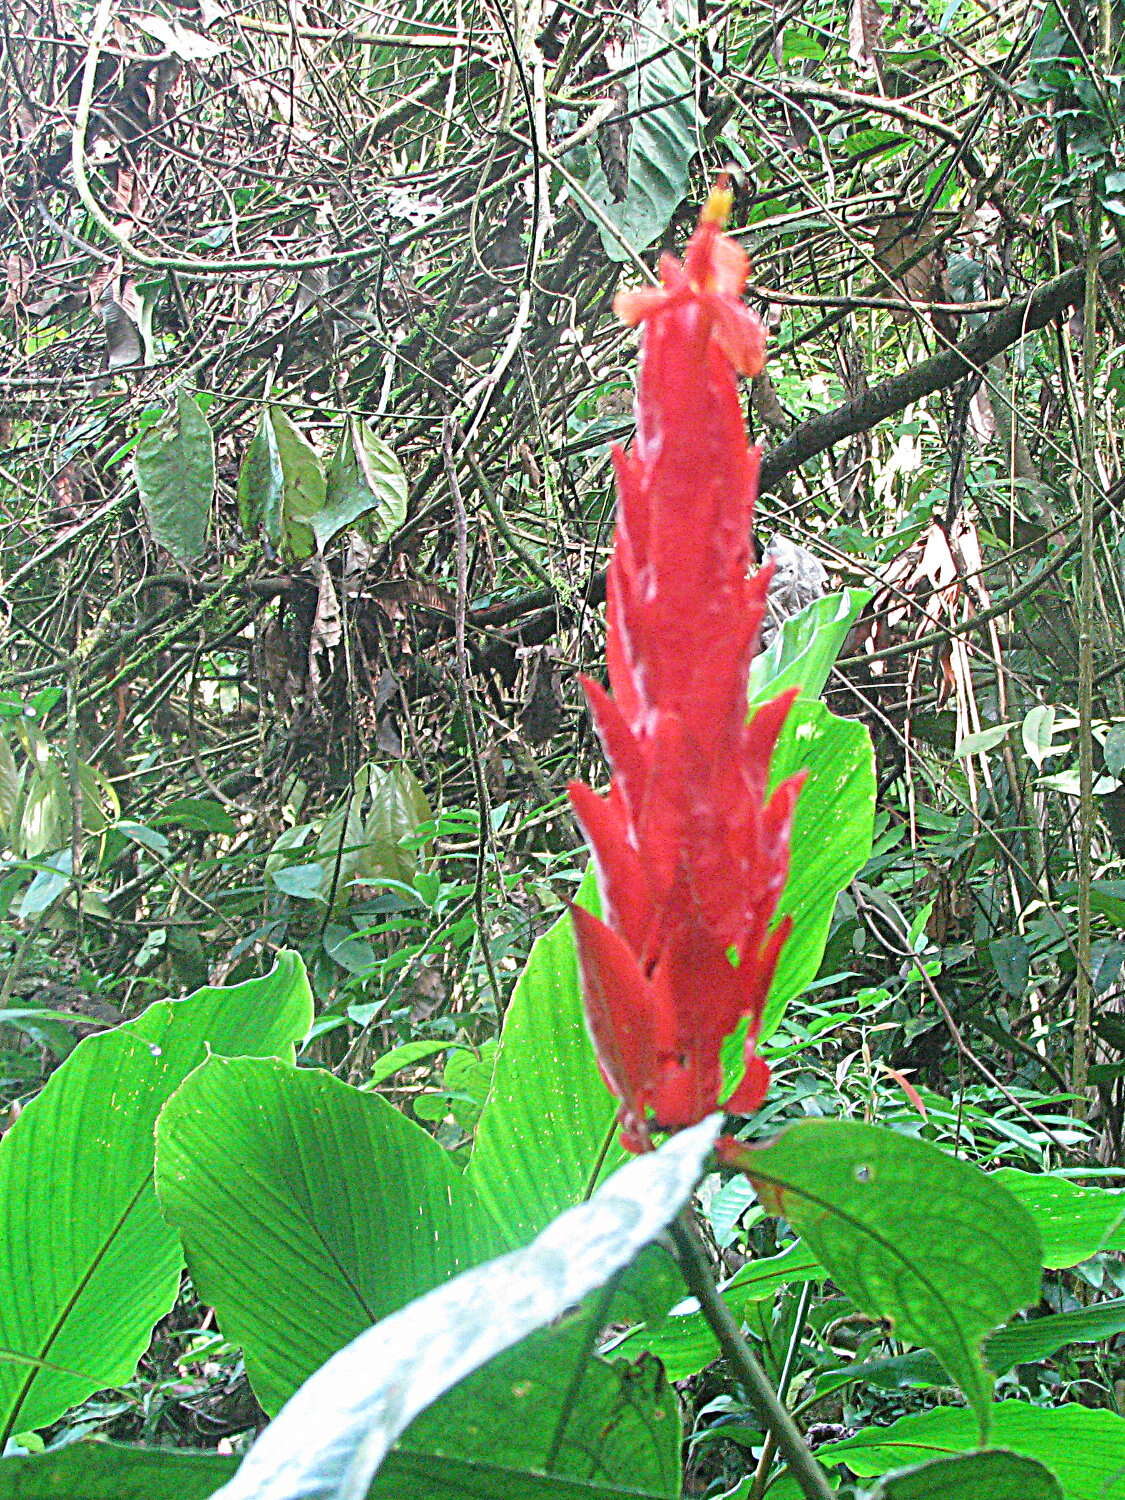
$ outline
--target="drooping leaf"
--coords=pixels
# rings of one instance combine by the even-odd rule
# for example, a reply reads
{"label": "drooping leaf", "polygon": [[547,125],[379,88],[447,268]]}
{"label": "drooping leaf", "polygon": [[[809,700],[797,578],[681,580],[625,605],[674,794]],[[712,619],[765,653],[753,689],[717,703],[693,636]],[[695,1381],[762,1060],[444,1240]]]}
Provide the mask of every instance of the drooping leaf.
{"label": "drooping leaf", "polygon": [[159,422],[142,436],[135,449],[134,466],[139,493],[153,540],[168,550],[179,564],[186,566],[204,553],[215,480],[214,439],[208,422],[195,399],[183,389],[176,390],[174,403]]}
{"label": "drooping leaf", "polygon": [[815,699],[820,696],[842,647],[860,612],[871,598],[870,590],[846,589],[841,593],[828,595],[815,600],[795,615],[785,620],[768,648],[753,660],[749,682],[749,701],[753,704],[764,702],[795,686],[800,688],[800,697]]}
{"label": "drooping leaf", "polygon": [[346,426],[328,472],[325,505],[313,516],[311,524],[321,550],[341,531],[365,515],[374,515],[370,539],[381,544],[402,524],[406,517],[407,487],[406,477],[396,456],[363,422],[353,419]]}
{"label": "drooping leaf", "polygon": [[283,479],[280,536],[280,550],[288,561],[302,561],[311,556],[316,548],[316,540],[312,527],[312,518],[324,508],[327,481],[318,454],[279,407],[271,407],[269,412]]}
{"label": "drooping leaf", "polygon": [[1041,1463],[1005,1450],[993,1450],[931,1460],[885,1476],[871,1493],[870,1500],[1063,1500],[1063,1492],[1055,1475]]}
{"label": "drooping leaf", "polygon": [[831,1276],[861,1311],[890,1319],[900,1337],[932,1350],[969,1398],[985,1434],[993,1379],[983,1365],[980,1349],[983,1336],[1010,1315],[1035,1301],[1039,1294],[1040,1248],[1033,1218],[994,1178],[918,1139],[855,1121],[807,1121],[787,1127],[768,1147],[741,1147],[730,1156],[753,1179],[768,1210],[786,1216]]}
{"label": "drooping leaf", "polygon": [[[575,209],[598,226],[606,256],[619,263],[631,259],[629,252],[645,250],[664,232],[689,189],[689,166],[697,148],[700,122],[690,66],[676,42],[686,28],[696,25],[695,16],[684,0],[665,7],[663,0],[649,0],[640,11],[624,45],[627,80],[623,111],[629,125],[623,184],[607,180],[604,164],[593,146],[567,154],[566,166],[582,183],[584,197],[575,196]],[[584,200],[593,200],[595,210]]]}
{"label": "drooping leaf", "polygon": [[1125,1250],[1125,1191],[1083,1187],[1049,1174],[1032,1174],[1013,1168],[1002,1168],[990,1175],[1010,1193],[1017,1198],[1035,1221],[1041,1241],[1043,1267],[1057,1269],[1076,1265],[1102,1250]]}
{"label": "drooping leaf", "polygon": [[95,1390],[129,1380],[157,1322],[176,1300],[182,1259],[178,1237],[161,1216],[153,1183],[153,1127],[162,1104],[187,1075],[210,1053],[289,1053],[311,1021],[311,997],[300,958],[283,953],[270,975],[225,989],[205,988],[185,1000],[155,1003],[135,1020],[79,1044],[0,1142],[0,1348],[51,1364],[46,1369],[0,1360],[0,1443],[14,1432],[41,1427]]}
{"label": "drooping leaf", "polygon": [[244,531],[253,537],[260,530],[275,551],[280,551],[283,539],[285,480],[276,432],[270,413],[263,411],[251,443],[245,455],[238,475],[237,488],[240,521]]}
{"label": "drooping leaf", "polygon": [[789,876],[779,904],[779,915],[791,914],[794,926],[782,952],[768,999],[761,1032],[763,1042],[772,1034],[789,1004],[817,976],[838,895],[870,856],[874,823],[875,791],[874,757],[868,732],[860,723],[835,717],[820,702],[797,700],[790,711],[771,763],[772,785],[804,767],[808,773],[798,800],[792,835]]}
{"label": "drooping leaf", "polygon": [[360,1500],[391,1444],[422,1411],[488,1361],[573,1307],[625,1266],[665,1227],[689,1198],[720,1123],[714,1116],[670,1139],[660,1150],[631,1160],[588,1201],[560,1216],[530,1245],[466,1273],[401,1309],[342,1349],[304,1385],[255,1444],[236,1476],[218,1493],[227,1500]]}
{"label": "drooping leaf", "polygon": [[[1125,1500],[1125,1419],[1112,1412],[1070,1404],[1052,1409],[1010,1399],[993,1406],[991,1426],[995,1445],[1045,1465],[1058,1478],[1065,1500]],[[934,1455],[966,1453],[976,1447],[978,1433],[973,1413],[968,1409],[945,1406],[903,1418],[886,1428],[870,1427],[844,1441],[818,1448],[818,1459],[827,1464],[844,1463],[859,1477],[874,1477],[916,1462],[920,1452]]]}
{"label": "drooping leaf", "polygon": [[374,1322],[502,1247],[502,1240],[448,1153],[418,1126],[380,1097],[348,1086],[322,1070],[295,1069],[271,1060],[213,1058],[196,1071],[163,1109],[157,1131],[157,1184],[163,1212],[181,1233],[195,1287],[218,1312],[224,1332],[242,1345],[254,1390],[266,1411],[275,1411],[323,1362]]}

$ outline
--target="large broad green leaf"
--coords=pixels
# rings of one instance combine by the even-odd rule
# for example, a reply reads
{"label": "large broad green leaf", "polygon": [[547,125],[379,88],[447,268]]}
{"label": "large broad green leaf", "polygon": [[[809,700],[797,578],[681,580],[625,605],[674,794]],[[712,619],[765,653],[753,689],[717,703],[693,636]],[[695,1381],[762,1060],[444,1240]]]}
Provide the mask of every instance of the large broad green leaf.
{"label": "large broad green leaf", "polygon": [[[607,257],[620,263],[632,259],[631,253],[646,249],[663,233],[689,189],[689,167],[699,141],[700,121],[690,63],[679,47],[667,47],[698,21],[686,0],[666,6],[662,0],[648,0],[627,33],[623,61],[627,69],[628,140],[625,163],[610,167],[612,187],[594,142],[567,154],[566,167],[581,179],[585,194],[598,208],[596,213],[583,198],[575,196],[575,208],[598,225]],[[603,129],[600,139],[609,152],[615,150],[611,134]],[[607,230],[606,221],[618,232]]]}
{"label": "large broad green leaf", "polygon": [[875,796],[874,757],[868,732],[860,723],[835,717],[819,702],[798,700],[791,710],[770,766],[772,785],[803,767],[809,772],[798,800],[791,842],[790,872],[778,911],[792,916],[794,927],[782,951],[768,999],[761,1034],[763,1042],[774,1032],[788,1004],[816,977],[827,940],[837,896],[869,858],[873,835]]}
{"label": "large broad green leaf", "polygon": [[347,424],[327,475],[327,489],[324,507],[311,518],[311,524],[321,550],[342,530],[363,516],[374,514],[369,538],[378,543],[385,541],[405,521],[407,501],[407,479],[395,454],[360,421],[352,419]]}
{"label": "large broad green leaf", "polygon": [[[406,1492],[425,1496],[427,1500],[463,1500],[462,1475],[478,1471],[477,1486],[468,1493],[508,1497],[515,1489],[553,1500],[559,1480],[566,1481],[562,1494],[570,1494],[573,1481],[593,1486],[593,1495],[617,1495],[623,1490],[664,1497],[679,1495],[680,1431],[676,1397],[655,1361],[638,1368],[590,1357],[583,1327],[533,1334],[446,1393],[411,1425],[375,1481],[372,1500],[397,1500]],[[418,1483],[410,1489],[404,1486],[395,1458],[416,1464]],[[448,1467],[451,1456],[461,1462],[451,1473]]]}
{"label": "large broad green leaf", "polygon": [[860,611],[872,597],[869,590],[848,589],[816,600],[795,615],[785,620],[768,648],[753,660],[750,673],[749,694],[751,705],[764,702],[793,687],[799,688],[801,698],[816,699],[821,695],[842,646]]}
{"label": "large broad green leaf", "polygon": [[[1057,1476],[1066,1500],[1125,1500],[1125,1420],[1113,1412],[1069,1405],[1049,1410],[1018,1401],[1004,1401],[992,1407],[992,1434],[997,1446],[1042,1463]],[[878,1476],[896,1468],[917,1463],[920,1457],[968,1452],[977,1446],[977,1425],[972,1412],[964,1408],[942,1407],[900,1420],[886,1428],[869,1428],[844,1441],[818,1448],[818,1458],[826,1464],[844,1463],[859,1477]]]}
{"label": "large broad green leaf", "polygon": [[253,536],[260,530],[275,551],[280,551],[283,537],[283,511],[285,480],[274,424],[268,412],[263,412],[253,439],[240,467],[237,484],[240,520],[244,531]]}
{"label": "large broad green leaf", "polygon": [[1031,1174],[1012,1168],[1002,1168],[991,1175],[1017,1197],[1035,1220],[1042,1240],[1044,1267],[1063,1268],[1078,1264],[1102,1250],[1125,1251],[1125,1192],[1080,1187],[1064,1179],[1046,1174]]}
{"label": "large broad green leaf", "polygon": [[258,1440],[234,1479],[219,1493],[230,1500],[360,1500],[392,1443],[422,1411],[497,1355],[559,1318],[625,1267],[665,1227],[688,1200],[720,1126],[719,1117],[713,1116],[673,1137],[658,1150],[630,1161],[585,1203],[562,1214],[531,1245],[471,1270],[396,1312],[335,1355],[296,1394]]}
{"label": "large broad green leaf", "polygon": [[1005,1450],[993,1450],[928,1461],[885,1477],[871,1494],[870,1500],[1063,1500],[1063,1491],[1054,1474],[1040,1463]]}
{"label": "large broad green leaf", "polygon": [[0,1349],[47,1364],[37,1366],[0,1360],[0,1448],[11,1433],[41,1427],[96,1390],[128,1381],[148,1343],[152,1327],[176,1300],[182,1259],[178,1237],[161,1216],[153,1183],[154,1125],[164,1101],[208,1054],[289,1054],[312,1022],[311,996],[300,958],[283,953],[269,976],[225,989],[205,988],[185,1000],[157,1002],[134,1021],[80,1043],[0,1142]]}
{"label": "large broad green leaf", "polygon": [[316,539],[310,522],[324,508],[326,494],[326,478],[317,453],[280,408],[271,407],[268,414],[272,427],[283,478],[281,508],[280,549],[288,561],[300,561],[310,557],[316,549]]}
{"label": "large broad green leaf", "polygon": [[[680,1432],[674,1397],[660,1381],[655,1365],[637,1373],[592,1362],[594,1379],[576,1403],[564,1430],[560,1464],[568,1460],[588,1477],[520,1466],[507,1457],[510,1448],[526,1446],[529,1432],[553,1442],[559,1414],[545,1403],[542,1374],[519,1379],[514,1390],[511,1368],[496,1361],[481,1373],[495,1372],[494,1412],[502,1419],[482,1437],[478,1454],[449,1453],[450,1432],[456,1432],[458,1445],[469,1435],[463,1429],[447,1428],[442,1442],[429,1445],[422,1418],[406,1435],[413,1447],[401,1447],[389,1454],[367,1494],[370,1500],[401,1500],[404,1495],[440,1500],[588,1500],[667,1500],[678,1492],[667,1471],[678,1477]],[[132,1447],[104,1442],[78,1442],[40,1454],[0,1459],[0,1497],[5,1500],[208,1500],[232,1476],[239,1460],[211,1452]],[[445,1411],[444,1399],[431,1412]]]}
{"label": "large broad green leaf", "polygon": [[0,1459],[0,1497],[4,1500],[132,1500],[207,1500],[231,1475],[237,1466],[237,1459],[210,1453],[151,1448],[133,1448],[117,1443],[77,1442],[40,1454]]}
{"label": "large broad green leaf", "polygon": [[[614,1126],[617,1104],[602,1081],[584,1018],[571,920],[564,916],[536,943],[506,1012],[491,1093],[481,1115],[467,1176],[504,1230],[509,1245],[521,1245],[565,1209],[587,1198],[599,1177],[625,1159]],[[596,890],[591,872],[584,881],[579,900],[596,909]]]}
{"label": "large broad green leaf", "polygon": [[175,392],[175,403],[154,427],[142,436],[135,449],[134,466],[140,497],[153,539],[168,550],[182,566],[203,555],[215,482],[214,442],[210,427],[194,398],[181,388]]}
{"label": "large broad green leaf", "polygon": [[767,1209],[786,1216],[831,1276],[861,1311],[890,1319],[900,1337],[932,1350],[970,1399],[984,1435],[993,1381],[982,1362],[980,1348],[983,1336],[1011,1313],[1035,1301],[1039,1295],[1040,1255],[1037,1232],[1031,1216],[994,1178],[918,1139],[856,1122],[809,1120],[789,1127],[769,1146],[740,1148],[729,1155],[752,1178]]}
{"label": "large broad green leaf", "polygon": [[165,1107],[158,1126],[157,1181],[162,1208],[181,1236],[195,1287],[216,1309],[225,1333],[242,1345],[254,1390],[266,1411],[275,1411],[325,1360],[374,1322],[502,1247],[500,1237],[446,1150],[380,1096],[362,1092],[319,1070],[298,1070],[274,1061],[214,1059],[195,1071]]}

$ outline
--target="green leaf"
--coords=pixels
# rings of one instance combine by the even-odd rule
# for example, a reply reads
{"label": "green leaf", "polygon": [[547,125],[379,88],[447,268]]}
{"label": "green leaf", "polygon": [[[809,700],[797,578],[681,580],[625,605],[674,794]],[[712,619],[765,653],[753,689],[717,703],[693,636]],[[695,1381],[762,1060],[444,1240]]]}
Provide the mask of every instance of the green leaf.
{"label": "green leaf", "polygon": [[1125,1251],[1125,1192],[1094,1188],[1081,1188],[1065,1179],[1045,1174],[1030,1174],[1011,1167],[992,1172],[991,1177],[1018,1199],[1035,1221],[1042,1244],[1042,1266],[1057,1269],[1074,1266],[1103,1250]]}
{"label": "green leaf", "polygon": [[364,1328],[501,1247],[501,1238],[445,1149],[381,1097],[352,1088],[320,1070],[297,1070],[275,1061],[212,1058],[192,1075],[163,1109],[157,1131],[157,1184],[163,1211],[180,1232],[196,1290],[217,1310],[224,1332],[243,1346],[250,1380],[265,1410],[274,1412],[309,1375]]}
{"label": "green leaf", "polygon": [[185,797],[166,804],[160,814],[150,820],[153,827],[171,825],[194,831],[207,832],[231,836],[238,832],[237,826],[229,811],[220,803],[208,798]]}
{"label": "green leaf", "polygon": [[[698,1373],[721,1356],[721,1350],[710,1327],[693,1297],[662,1320],[633,1331],[615,1347],[634,1359],[642,1349],[660,1359],[670,1381],[677,1381]],[[827,1279],[827,1273],[803,1244],[797,1243],[778,1254],[743,1266],[723,1288],[724,1299],[740,1322],[748,1304],[769,1298],[784,1287]]]}
{"label": "green leaf", "polygon": [[798,800],[791,842],[790,873],[779,904],[779,915],[792,915],[794,927],[783,949],[766,1006],[761,1035],[765,1041],[777,1027],[789,1003],[817,976],[838,896],[870,856],[874,824],[875,790],[874,758],[869,735],[860,723],[835,717],[819,702],[798,700],[792,707],[771,762],[771,786],[803,767],[808,774]]}
{"label": "green leaf", "polygon": [[[587,1201],[556,1219],[531,1245],[468,1272],[396,1312],[341,1350],[302,1387],[253,1447],[234,1479],[219,1492],[223,1500],[278,1500],[299,1495],[305,1500],[334,1500],[362,1496],[390,1446],[407,1426],[443,1393],[536,1330],[550,1324],[625,1267],[668,1224],[690,1196],[721,1122],[715,1115],[675,1136],[657,1151],[633,1159]],[[511,1394],[505,1402],[506,1421],[512,1416]]]}
{"label": "green leaf", "polygon": [[360,421],[353,419],[348,422],[328,472],[325,505],[312,519],[312,528],[322,552],[336,534],[363,516],[374,512],[374,527],[369,539],[377,543],[383,543],[405,520],[408,493],[405,475],[395,454]]}
{"label": "green leaf", "polygon": [[752,663],[749,682],[749,697],[751,704],[761,703],[794,686],[799,687],[801,697],[815,699],[820,696],[846,638],[860,612],[872,597],[869,590],[847,589],[842,592],[817,599],[793,616],[785,620],[767,650],[758,655]]}
{"label": "green leaf", "polygon": [[1063,1500],[1063,1492],[1054,1474],[1042,1464],[1006,1450],[992,1450],[925,1462],[886,1476],[871,1494],[870,1500]]}
{"label": "green leaf", "polygon": [[1021,729],[1022,739],[1025,751],[1038,770],[1042,769],[1045,758],[1066,747],[1054,744],[1054,730],[1056,715],[1054,707],[1047,705],[1036,705],[1024,718]]}
{"label": "green leaf", "polygon": [[270,975],[225,989],[207,988],[184,1000],[158,1002],[133,1021],[78,1045],[0,1142],[0,1349],[50,1363],[51,1369],[0,1361],[0,1447],[11,1433],[42,1427],[94,1391],[130,1380],[155,1323],[176,1301],[182,1258],[178,1238],[161,1216],[153,1184],[153,1126],[163,1102],[208,1053],[291,1052],[311,1021],[311,998],[301,961],[295,954],[282,954]]}
{"label": "green leaf", "polygon": [[[368,1500],[402,1500],[402,1496],[422,1496],[429,1500],[557,1500],[666,1500],[675,1490],[647,1487],[636,1449],[621,1442],[651,1414],[634,1382],[618,1376],[615,1401],[598,1406],[587,1398],[567,1429],[568,1443],[575,1449],[581,1444],[594,1463],[629,1476],[625,1486],[604,1478],[571,1479],[556,1471],[549,1474],[514,1468],[499,1457],[516,1433],[523,1437],[528,1423],[512,1424],[512,1382],[504,1369],[504,1425],[488,1434],[494,1451],[473,1456],[399,1448],[388,1457],[368,1494]],[[236,1470],[239,1459],[214,1453],[81,1441],[40,1454],[0,1459],[0,1493],[4,1500],[178,1500],[207,1500]],[[522,1399],[521,1413],[540,1432],[556,1413],[545,1405]],[[667,1411],[664,1427],[676,1458],[679,1434],[675,1411]],[[531,1382],[528,1394],[540,1394]],[[651,1438],[664,1436],[657,1427]]]}
{"label": "green leaf", "polygon": [[23,787],[23,775],[17,766],[8,736],[0,732],[0,839],[11,848],[15,843],[19,826],[19,813]]}
{"label": "green leaf", "polygon": [[1125,724],[1116,724],[1109,730],[1104,743],[1103,752],[1106,769],[1111,776],[1118,777],[1125,773]]}
{"label": "green leaf", "polygon": [[[626,246],[638,252],[653,244],[665,230],[689,189],[689,166],[697,148],[701,124],[689,58],[676,44],[685,28],[696,25],[695,15],[685,0],[666,6],[662,0],[648,0],[626,34],[622,63],[627,72],[629,131],[623,183],[611,187],[596,148],[566,154],[566,169],[582,180],[585,195],[597,205],[596,213],[576,194],[573,207],[598,226],[606,256],[618,263],[632,259]],[[611,153],[617,142],[607,133],[602,137]],[[606,220],[619,232],[615,235],[606,226]]]}
{"label": "green leaf", "polygon": [[994,1178],[920,1140],[857,1122],[809,1120],[788,1127],[767,1147],[742,1147],[734,1161],[751,1176],[767,1209],[786,1217],[831,1276],[861,1311],[890,1319],[900,1338],[932,1349],[972,1403],[984,1436],[993,1381],[980,1359],[981,1338],[1011,1313],[1033,1303],[1039,1295],[1040,1267],[1038,1236],[1031,1216]]}
{"label": "green leaf", "polygon": [[283,478],[279,547],[284,557],[290,561],[301,561],[311,556],[316,548],[316,540],[311,524],[312,520],[324,507],[326,495],[326,479],[317,453],[280,408],[270,407],[269,413]]}
{"label": "green leaf", "polygon": [[239,1460],[217,1454],[162,1448],[142,1448],[97,1441],[79,1441],[38,1454],[0,1459],[0,1493],[4,1500],[58,1500],[64,1496],[79,1500],[207,1500],[234,1472]]}
{"label": "green leaf", "polygon": [[[1068,1313],[1014,1321],[985,1340],[985,1362],[999,1376],[1019,1365],[1049,1358],[1073,1343],[1099,1343],[1114,1336],[1125,1328],[1125,1298]],[[855,1382],[871,1383],[882,1389],[949,1385],[949,1377],[935,1357],[926,1350],[916,1350],[903,1355],[855,1363],[818,1375],[816,1382],[817,1400]]]}
{"label": "green leaf", "polygon": [[[654,1361],[637,1369],[590,1357],[584,1327],[563,1325],[562,1329],[534,1334],[492,1361],[439,1399],[408,1428],[369,1492],[369,1500],[400,1500],[403,1495],[425,1496],[425,1500],[465,1500],[464,1479],[476,1475],[467,1493],[490,1500],[516,1492],[553,1500],[562,1481],[562,1494],[581,1493],[565,1479],[592,1486],[593,1496],[612,1496],[627,1491],[662,1497],[678,1496],[680,1475],[680,1429],[676,1396]],[[417,1483],[407,1486],[394,1458],[415,1460]],[[456,1454],[461,1463],[448,1472],[449,1433],[457,1433]]]}
{"label": "green leaf", "polygon": [[1125,1297],[1070,1312],[1014,1322],[996,1332],[986,1341],[985,1356],[989,1367],[999,1375],[1017,1366],[1048,1358],[1073,1343],[1097,1343],[1113,1337],[1125,1329]]}
{"label": "green leaf", "polygon": [[[563,1210],[582,1201],[599,1176],[626,1159],[616,1139],[615,1119],[617,1104],[602,1081],[584,1018],[571,921],[566,915],[536,942],[505,1014],[492,1089],[479,1121],[473,1153],[466,1175],[504,1230],[508,1245],[523,1244]],[[579,901],[596,910],[596,889],[591,871],[584,881]]]}
{"label": "green leaf", "polygon": [[367,1076],[360,1088],[365,1092],[372,1091],[401,1069],[412,1066],[448,1049],[450,1045],[447,1040],[432,1041],[416,1041],[404,1043],[381,1055],[367,1070]]}
{"label": "green leaf", "polygon": [[282,546],[285,479],[277,437],[270,413],[263,411],[251,443],[240,468],[237,484],[240,523],[251,537],[261,531],[276,552]]}
{"label": "green leaf", "polygon": [[1004,723],[967,735],[958,741],[954,753],[957,758],[963,758],[984,753],[994,748],[1005,740],[1012,727],[1012,723]]}
{"label": "green leaf", "polygon": [[[1113,1412],[1072,1405],[1051,1409],[1007,1400],[992,1407],[992,1435],[997,1446],[1046,1465],[1057,1476],[1066,1500],[1125,1500],[1125,1420]],[[965,1453],[977,1446],[977,1425],[970,1410],[945,1406],[901,1419],[887,1428],[869,1428],[844,1441],[819,1447],[817,1457],[826,1464],[844,1463],[859,1477],[876,1476],[916,1460],[921,1452],[933,1455]]]}
{"label": "green leaf", "polygon": [[140,438],[135,451],[134,466],[139,493],[153,540],[167,549],[178,563],[184,566],[203,555],[215,483],[214,442],[210,427],[195,399],[182,389],[176,390],[174,406]]}

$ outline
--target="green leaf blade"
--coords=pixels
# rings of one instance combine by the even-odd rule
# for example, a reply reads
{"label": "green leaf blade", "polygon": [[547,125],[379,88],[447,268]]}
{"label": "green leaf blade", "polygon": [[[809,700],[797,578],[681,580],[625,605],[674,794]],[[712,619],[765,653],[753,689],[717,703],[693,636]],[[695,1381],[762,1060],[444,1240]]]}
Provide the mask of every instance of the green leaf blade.
{"label": "green leaf blade", "polygon": [[142,504],[153,540],[167,549],[179,564],[185,567],[204,553],[215,482],[214,439],[208,422],[196,401],[184,389],[176,389],[174,407],[138,441],[134,458],[134,470]]}
{"label": "green leaf blade", "polygon": [[291,1051],[311,1021],[311,997],[300,959],[286,953],[268,976],[226,989],[204,989],[184,1000],[158,1002],[134,1021],[79,1044],[0,1142],[0,1348],[48,1365],[0,1360],[0,1430],[6,1436],[45,1425],[92,1391],[130,1379],[156,1322],[176,1300],[182,1256],[177,1238],[160,1214],[153,1185],[153,1129],[160,1106],[209,1051]]}
{"label": "green leaf blade", "polygon": [[1033,1218],[995,1179],[919,1140],[876,1127],[848,1121],[806,1121],[789,1127],[769,1146],[732,1150],[730,1158],[750,1175],[767,1205],[790,1221],[831,1276],[862,1311],[891,1319],[899,1336],[933,1350],[968,1398],[985,1432],[993,1379],[984,1367],[980,1350],[983,1337],[1012,1313],[1038,1299],[1041,1249]]}

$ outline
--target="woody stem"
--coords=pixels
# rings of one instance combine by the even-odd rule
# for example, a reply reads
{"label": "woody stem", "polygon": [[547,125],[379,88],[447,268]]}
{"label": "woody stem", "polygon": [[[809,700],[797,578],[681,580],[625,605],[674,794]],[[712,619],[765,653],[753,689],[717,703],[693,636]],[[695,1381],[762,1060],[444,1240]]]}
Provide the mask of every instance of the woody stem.
{"label": "woody stem", "polygon": [[707,1251],[689,1208],[669,1228],[686,1286],[696,1298],[726,1358],[744,1386],[757,1413],[807,1500],[835,1500],[835,1494],[823,1469],[812,1455],[794,1421],[743,1336],[736,1321],[718,1291]]}

